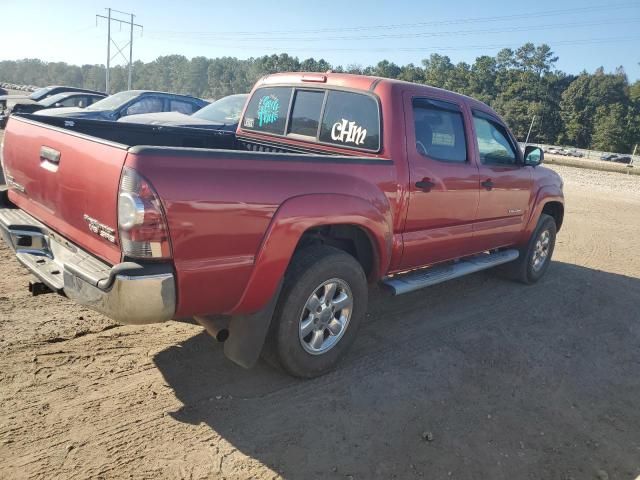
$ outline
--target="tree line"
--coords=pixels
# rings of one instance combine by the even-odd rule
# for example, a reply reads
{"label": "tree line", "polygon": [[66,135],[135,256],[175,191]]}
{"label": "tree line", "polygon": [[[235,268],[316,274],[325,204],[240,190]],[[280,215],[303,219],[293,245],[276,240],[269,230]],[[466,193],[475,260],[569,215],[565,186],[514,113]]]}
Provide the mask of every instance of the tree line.
{"label": "tree line", "polygon": [[[285,53],[241,60],[233,57],[210,58],[202,57],[187,58],[181,55],[161,56],[151,62],[134,62],[133,88],[158,90],[189,94],[204,98],[219,98],[230,94],[248,92],[257,79],[267,74],[286,71],[341,72],[372,75],[431,85],[471,96],[488,104],[504,118],[520,140],[526,139],[532,118],[536,117],[530,137],[531,142],[568,145],[607,151],[630,152],[636,143],[640,143],[640,81],[630,84],[622,66],[609,74],[601,68],[592,73],[568,74],[555,68],[558,58],[546,44],[527,43],[516,49],[503,49],[494,56],[481,55],[471,64],[465,62],[453,63],[448,56],[433,53],[418,65],[411,63],[401,66],[384,59],[373,66],[352,65],[334,66],[322,59],[309,58],[302,61]],[[101,65],[70,65],[63,62],[45,62],[35,58],[15,61],[0,61],[0,80],[13,83],[38,85],[61,84],[105,91],[105,67]],[[110,72],[110,93],[126,90],[128,74],[126,67],[116,66]]]}

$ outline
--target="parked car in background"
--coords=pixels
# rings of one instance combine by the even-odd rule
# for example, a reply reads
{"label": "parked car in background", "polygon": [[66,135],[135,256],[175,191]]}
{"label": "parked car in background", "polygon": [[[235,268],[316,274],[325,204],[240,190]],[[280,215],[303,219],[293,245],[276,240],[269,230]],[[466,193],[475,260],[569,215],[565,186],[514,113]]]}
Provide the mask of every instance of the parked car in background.
{"label": "parked car in background", "polygon": [[7,107],[0,115],[0,128],[4,128],[9,115],[13,113],[33,113],[42,109],[72,107],[84,108],[92,104],[105,98],[107,95],[103,93],[73,92],[64,92],[45,98],[39,102],[19,103],[8,102]]}
{"label": "parked car in background", "polygon": [[[13,104],[22,103],[34,103],[42,100],[45,98],[61,93],[71,91],[93,93],[99,94],[103,92],[75,87],[67,86],[49,86],[38,89],[29,95],[25,94],[11,95],[6,95],[0,96],[0,111],[5,109],[9,100],[15,103]],[[28,87],[22,87],[21,89],[26,91]]]}
{"label": "parked car in background", "polygon": [[144,114],[125,116],[117,121],[122,122],[152,125],[199,128],[231,131],[235,131],[238,125],[244,106],[249,95],[247,94],[236,94],[219,99],[190,115],[185,114],[177,111]]}
{"label": "parked car in background", "polygon": [[629,155],[617,155],[611,160],[618,163],[629,164],[631,163],[632,159],[633,158]]}
{"label": "parked car in background", "polygon": [[550,147],[545,150],[545,152],[548,154],[552,154],[556,155],[561,154],[561,150],[555,147]]}
{"label": "parked car in background", "polygon": [[116,93],[83,109],[74,107],[39,110],[35,115],[55,116],[110,121],[115,121],[125,116],[156,112],[178,112],[189,114],[196,112],[209,103],[201,99],[189,96],[169,93],[144,90],[132,90]]}
{"label": "parked car in background", "polygon": [[584,154],[575,149],[565,149],[565,155],[579,158],[583,158],[584,156]]}
{"label": "parked car in background", "polygon": [[0,88],[0,96],[8,95],[8,91],[5,89],[1,87]]}
{"label": "parked car in background", "polygon": [[633,158],[629,155],[613,154],[605,154],[600,157],[601,160],[605,161],[609,161],[626,164],[630,164]]}

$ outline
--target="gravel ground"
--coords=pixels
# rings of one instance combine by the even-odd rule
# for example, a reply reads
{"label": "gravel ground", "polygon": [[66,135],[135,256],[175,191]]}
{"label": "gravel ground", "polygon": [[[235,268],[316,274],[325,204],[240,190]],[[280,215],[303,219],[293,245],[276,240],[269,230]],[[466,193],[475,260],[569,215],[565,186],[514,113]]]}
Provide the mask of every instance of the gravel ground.
{"label": "gravel ground", "polygon": [[173,323],[140,327],[121,326],[52,294],[31,298],[26,289],[28,276],[4,245],[0,252],[0,479],[110,478],[403,479],[635,479],[640,473],[640,326],[640,259],[632,247],[640,234],[640,177],[554,166],[566,179],[567,211],[553,263],[543,281],[529,288],[482,273],[393,299],[375,290],[367,319],[351,353],[336,372],[312,381],[297,381],[263,364],[246,371],[226,361],[220,348],[196,326]]}
{"label": "gravel ground", "polygon": [[640,178],[634,175],[630,175],[571,167],[567,166],[553,165],[549,167],[556,171],[563,177],[566,186],[582,188],[592,191],[617,197],[632,197],[636,198],[640,197]]}

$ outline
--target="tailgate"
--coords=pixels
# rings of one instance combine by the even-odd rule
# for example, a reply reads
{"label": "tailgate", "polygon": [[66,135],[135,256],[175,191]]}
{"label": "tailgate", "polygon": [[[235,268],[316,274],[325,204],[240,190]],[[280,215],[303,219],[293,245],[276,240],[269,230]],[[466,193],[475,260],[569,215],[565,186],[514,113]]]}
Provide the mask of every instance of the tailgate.
{"label": "tailgate", "polygon": [[[58,233],[93,254],[112,264],[120,261],[120,249],[117,243],[117,197],[120,177],[127,153],[127,146],[106,141],[30,120],[12,117],[5,131],[4,146],[4,157],[5,177],[10,188],[9,197],[11,201]],[[113,229],[113,238],[104,238],[110,236],[109,229]]]}

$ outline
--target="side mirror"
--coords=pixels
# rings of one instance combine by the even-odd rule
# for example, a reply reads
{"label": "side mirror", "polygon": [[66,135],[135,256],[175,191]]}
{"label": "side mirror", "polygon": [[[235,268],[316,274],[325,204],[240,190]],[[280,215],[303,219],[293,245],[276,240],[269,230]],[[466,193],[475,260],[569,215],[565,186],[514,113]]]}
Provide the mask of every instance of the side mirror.
{"label": "side mirror", "polygon": [[544,159],[544,153],[542,149],[535,146],[530,145],[525,147],[524,156],[524,164],[528,166],[537,166],[543,163]]}

